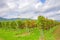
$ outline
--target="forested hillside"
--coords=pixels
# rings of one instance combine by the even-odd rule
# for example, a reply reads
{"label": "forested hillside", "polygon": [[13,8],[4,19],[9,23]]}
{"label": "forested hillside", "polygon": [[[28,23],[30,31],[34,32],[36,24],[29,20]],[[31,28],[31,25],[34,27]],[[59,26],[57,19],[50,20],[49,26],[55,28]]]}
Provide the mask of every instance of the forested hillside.
{"label": "forested hillside", "polygon": [[46,18],[42,16],[38,16],[38,18],[39,19],[35,20],[30,19],[32,20],[28,19],[22,20],[18,19],[13,21],[12,20],[8,21],[0,21],[0,28],[11,28],[15,29],[22,28],[32,28],[36,27],[42,29],[47,30],[55,26],[60,24],[59,22],[49,19]]}
{"label": "forested hillside", "polygon": [[[3,20],[3,21],[0,21],[0,40],[55,40],[57,36],[57,34],[60,33],[57,31],[57,33],[55,34],[56,31],[54,32],[55,29],[58,27],[59,24],[60,24],[60,22],[58,22],[54,20],[49,19],[42,16],[38,16],[38,19],[37,20],[32,20],[32,19],[24,19],[24,20],[16,19],[16,20]],[[55,37],[56,34],[56,37]],[[60,28],[60,27],[59,28]],[[54,33],[53,32],[54,32]],[[59,38],[59,37],[58,37]]]}

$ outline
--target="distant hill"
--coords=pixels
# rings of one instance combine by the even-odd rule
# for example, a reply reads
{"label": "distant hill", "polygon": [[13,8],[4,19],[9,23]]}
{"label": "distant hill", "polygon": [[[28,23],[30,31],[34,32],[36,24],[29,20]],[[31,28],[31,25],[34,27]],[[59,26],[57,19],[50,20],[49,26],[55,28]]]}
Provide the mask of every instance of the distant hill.
{"label": "distant hill", "polygon": [[60,22],[60,20],[55,20],[59,22]]}
{"label": "distant hill", "polygon": [[[0,17],[0,21],[8,21],[12,20],[13,21],[19,19],[19,20],[23,20],[30,19],[28,20],[33,20],[35,19],[23,18],[13,18],[9,19]],[[59,22],[60,22],[60,20],[54,20]]]}
{"label": "distant hill", "polygon": [[5,20],[9,20],[1,17],[0,17],[0,21]]}
{"label": "distant hill", "polygon": [[[25,20],[29,18],[13,18],[9,19],[0,17],[0,21],[7,21],[12,20],[13,21],[18,19],[21,20]],[[28,19],[31,20],[33,19]]]}

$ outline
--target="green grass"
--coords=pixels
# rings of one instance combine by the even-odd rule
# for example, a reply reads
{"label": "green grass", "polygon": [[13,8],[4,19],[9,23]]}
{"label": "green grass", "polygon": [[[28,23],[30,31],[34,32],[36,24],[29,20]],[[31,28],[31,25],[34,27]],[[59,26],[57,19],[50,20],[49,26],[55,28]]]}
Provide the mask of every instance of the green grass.
{"label": "green grass", "polygon": [[56,27],[57,26],[54,27],[49,30],[44,30],[44,32],[45,40],[55,40],[55,38],[53,32],[55,31]]}
{"label": "green grass", "polygon": [[53,33],[53,34],[55,38],[55,40],[60,40],[60,25],[56,26],[56,28],[54,32]]}
{"label": "green grass", "polygon": [[[40,37],[44,36],[44,39],[47,40],[56,40],[54,38],[53,31],[57,28],[55,27],[53,28],[52,28],[49,30],[45,30],[43,31],[37,28],[35,28],[27,29],[29,28],[25,29],[11,29],[7,28],[9,29],[4,28],[0,28],[0,38],[4,39],[5,40],[39,40],[40,38]],[[18,36],[16,35],[21,35],[26,33],[29,33],[29,35],[22,36]]]}
{"label": "green grass", "polygon": [[[39,30],[35,28],[33,29],[27,29],[31,31],[29,32],[25,29],[19,29],[15,30],[11,29],[5,29],[1,28],[0,31],[0,38],[4,39],[5,40],[38,40],[40,36],[40,34]],[[24,36],[20,36],[16,37],[16,34],[19,35],[23,34],[24,32],[31,33],[28,35]]]}

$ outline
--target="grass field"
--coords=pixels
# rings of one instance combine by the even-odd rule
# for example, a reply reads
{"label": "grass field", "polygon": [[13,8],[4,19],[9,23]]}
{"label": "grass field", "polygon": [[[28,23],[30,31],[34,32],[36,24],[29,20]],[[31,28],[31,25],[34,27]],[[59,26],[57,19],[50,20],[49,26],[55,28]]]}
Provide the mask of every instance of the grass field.
{"label": "grass field", "polygon": [[[59,28],[60,24],[59,26],[60,22],[56,22],[58,21],[48,19],[42,16],[38,16],[38,19],[37,20],[33,20],[27,19],[29,20],[25,19],[27,20],[20,20],[18,19],[14,21],[10,20],[12,21],[1,21],[0,24],[0,40],[54,40],[59,39],[60,35],[59,37],[60,33],[60,26]],[[57,36],[57,34],[58,34],[58,35]]]}
{"label": "grass field", "polygon": [[60,40],[60,25],[58,25],[56,29],[53,33],[53,34],[55,38],[55,40]]}
{"label": "grass field", "polygon": [[[56,40],[55,36],[56,37],[60,38],[58,36],[59,34],[58,33],[60,33],[60,32],[56,31],[57,29],[56,27],[59,27],[57,26],[53,28],[49,30],[45,30],[43,31],[37,28],[25,29],[12,29],[0,28],[0,40]],[[56,33],[54,32],[58,32]],[[57,38],[57,40],[58,40],[58,39]]]}
{"label": "grass field", "polygon": [[48,40],[60,40],[60,25],[59,25],[55,26],[55,27],[51,29],[46,31],[45,29],[44,34],[45,38],[43,39]]}
{"label": "grass field", "polygon": [[30,29],[30,32],[25,29],[20,29],[16,30],[10,29],[0,29],[0,40],[39,40],[40,34],[39,30],[35,28],[34,29]]}

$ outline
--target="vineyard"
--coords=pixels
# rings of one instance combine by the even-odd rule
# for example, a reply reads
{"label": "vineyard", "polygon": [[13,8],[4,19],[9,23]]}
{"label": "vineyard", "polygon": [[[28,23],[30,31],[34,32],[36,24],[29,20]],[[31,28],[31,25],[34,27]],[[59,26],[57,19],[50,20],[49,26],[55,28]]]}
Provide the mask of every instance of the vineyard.
{"label": "vineyard", "polygon": [[[13,21],[12,20],[8,21],[0,21],[0,40],[41,40],[45,39],[44,35],[45,37],[45,34],[47,38],[48,37],[49,37],[49,35],[51,35],[53,34],[51,34],[54,29],[55,27],[56,29],[56,26],[60,24],[60,22],[58,22],[54,20],[48,19],[42,16],[38,16],[38,19],[36,20],[32,20],[28,19],[22,20],[18,19]],[[54,40],[52,39],[54,38],[50,39],[49,40]],[[48,38],[47,39],[45,40],[48,40]],[[46,34],[48,34],[48,36],[47,35]],[[47,32],[48,32],[49,33],[47,33]],[[52,37],[53,36],[51,36],[51,37]],[[42,38],[43,39],[41,39],[41,38]]]}

